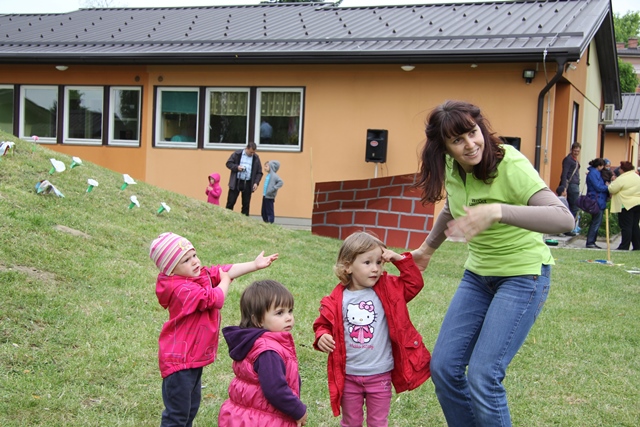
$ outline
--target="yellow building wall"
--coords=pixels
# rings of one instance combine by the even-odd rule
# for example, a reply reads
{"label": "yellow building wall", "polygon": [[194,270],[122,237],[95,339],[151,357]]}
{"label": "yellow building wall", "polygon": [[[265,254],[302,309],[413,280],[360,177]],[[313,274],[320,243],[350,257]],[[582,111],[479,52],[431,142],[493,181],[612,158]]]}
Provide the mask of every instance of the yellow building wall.
{"label": "yellow building wall", "polygon": [[[224,189],[221,204],[226,202],[229,172],[224,165],[233,150],[152,148],[154,86],[236,86],[305,87],[302,153],[274,152],[257,148],[261,161],[278,160],[282,163],[278,173],[285,182],[276,199],[275,212],[278,217],[311,218],[314,182],[360,179],[417,172],[419,155],[424,139],[425,120],[430,110],[447,99],[467,100],[480,106],[498,135],[522,137],[521,150],[534,163],[538,95],[546,84],[542,66],[534,63],[521,64],[480,64],[476,67],[464,64],[418,65],[410,73],[400,69],[401,64],[383,65],[180,66],[112,67],[71,66],[64,72],[56,71],[53,66],[4,66],[0,72],[0,84],[48,84],[141,85],[143,89],[141,148],[50,145],[52,149],[80,157],[157,186],[203,200],[208,174],[220,172]],[[550,109],[545,105],[542,144],[548,155],[558,139],[558,127],[567,127],[563,114],[558,118],[558,105],[562,110],[572,108],[557,100],[552,88]],[[364,160],[367,129],[387,129],[389,133],[387,163],[377,165]],[[551,159],[541,154],[541,174],[548,183],[552,174]],[[251,215],[260,215],[262,185],[252,199]],[[526,84],[521,73],[526,68],[538,69],[532,84]],[[549,78],[555,73],[556,64],[546,64]],[[561,137],[561,156],[566,155],[566,137]],[[547,120],[554,130],[547,129]]]}

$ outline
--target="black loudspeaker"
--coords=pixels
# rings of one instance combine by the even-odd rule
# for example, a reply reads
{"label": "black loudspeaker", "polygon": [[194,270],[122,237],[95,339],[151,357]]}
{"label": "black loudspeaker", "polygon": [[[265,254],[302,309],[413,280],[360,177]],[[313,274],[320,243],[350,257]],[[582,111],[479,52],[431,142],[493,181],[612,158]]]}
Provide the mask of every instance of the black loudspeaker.
{"label": "black loudspeaker", "polygon": [[373,129],[368,129],[367,132],[366,144],[365,161],[368,162],[385,163],[386,161],[387,150],[388,132],[387,130]]}
{"label": "black loudspeaker", "polygon": [[519,137],[507,137],[503,136],[499,138],[501,138],[503,142],[514,147],[515,148],[519,151],[520,151],[521,143],[521,138]]}

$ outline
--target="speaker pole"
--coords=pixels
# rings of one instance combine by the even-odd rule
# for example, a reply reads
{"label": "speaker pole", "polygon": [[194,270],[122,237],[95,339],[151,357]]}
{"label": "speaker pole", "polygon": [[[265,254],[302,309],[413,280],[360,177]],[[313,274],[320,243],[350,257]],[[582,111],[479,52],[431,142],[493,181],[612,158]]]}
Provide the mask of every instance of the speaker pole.
{"label": "speaker pole", "polygon": [[375,163],[374,179],[375,178],[377,178],[378,172],[378,163]]}

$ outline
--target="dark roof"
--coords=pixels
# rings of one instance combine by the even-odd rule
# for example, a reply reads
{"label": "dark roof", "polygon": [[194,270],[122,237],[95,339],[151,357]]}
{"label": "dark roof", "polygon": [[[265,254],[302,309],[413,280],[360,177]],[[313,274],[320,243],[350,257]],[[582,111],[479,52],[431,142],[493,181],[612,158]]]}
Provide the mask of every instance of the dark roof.
{"label": "dark roof", "polygon": [[[509,1],[396,6],[338,7],[331,3],[301,3],[228,6],[159,8],[110,8],[86,9],[60,14],[20,14],[0,15],[0,61],[6,63],[179,64],[370,63],[535,62],[550,61],[562,63],[579,59],[592,40],[596,38],[603,82],[618,82],[610,0],[549,0],[545,1]],[[606,103],[620,104],[619,83],[616,88],[605,88]]]}
{"label": "dark roof", "polygon": [[341,8],[319,3],[264,4],[247,6],[83,9],[63,14],[28,14],[0,15],[0,57],[8,59],[65,58],[102,62],[106,60],[180,62],[187,57],[199,62],[272,62],[281,59],[291,62],[325,62],[319,56],[347,62],[365,62],[381,56],[425,56],[429,63],[447,60],[476,60],[478,55],[491,55],[494,59],[540,61],[546,48],[550,59],[561,54],[574,61],[580,57],[608,12],[609,0],[567,0],[563,1],[489,2],[483,3]]}
{"label": "dark roof", "polygon": [[622,96],[622,108],[618,111],[615,112],[614,123],[610,125],[606,125],[606,131],[625,132],[640,132],[640,93],[624,93]]}

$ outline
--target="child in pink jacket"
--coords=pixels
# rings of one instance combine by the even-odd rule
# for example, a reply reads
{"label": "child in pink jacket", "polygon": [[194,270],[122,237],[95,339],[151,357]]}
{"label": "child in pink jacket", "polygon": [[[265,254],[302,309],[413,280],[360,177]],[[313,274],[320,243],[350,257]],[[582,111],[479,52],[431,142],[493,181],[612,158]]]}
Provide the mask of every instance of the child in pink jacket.
{"label": "child in pink jacket", "polygon": [[215,205],[219,205],[219,199],[222,192],[222,189],[220,185],[220,175],[217,173],[213,173],[208,176],[209,184],[206,189],[205,193],[207,196],[207,202]]}
{"label": "child in pink jacket", "polygon": [[269,266],[278,258],[278,254],[267,256],[262,252],[251,262],[203,267],[192,244],[185,238],[173,233],[167,232],[160,235],[151,243],[150,256],[160,270],[156,284],[156,295],[161,306],[169,311],[169,320],[163,325],[159,339],[159,367],[163,379],[162,393],[165,409],[162,414],[161,427],[176,426],[191,426],[199,408],[201,397],[201,384],[202,368],[216,360],[220,322],[220,310],[223,305],[232,279]]}

